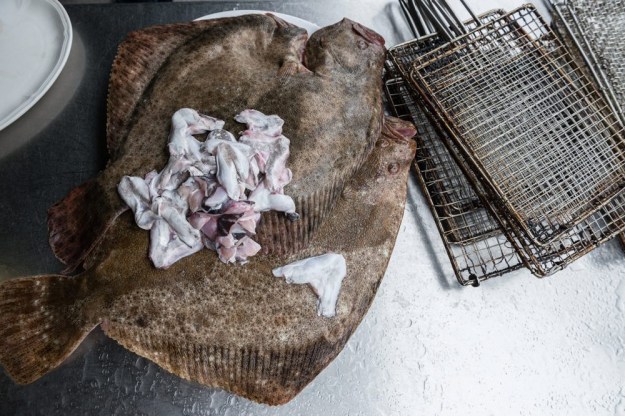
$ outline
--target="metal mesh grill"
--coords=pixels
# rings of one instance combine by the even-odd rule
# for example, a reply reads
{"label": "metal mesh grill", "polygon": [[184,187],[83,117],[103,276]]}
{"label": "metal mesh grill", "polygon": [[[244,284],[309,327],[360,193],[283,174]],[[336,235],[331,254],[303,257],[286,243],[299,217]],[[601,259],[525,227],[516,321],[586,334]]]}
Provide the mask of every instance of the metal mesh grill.
{"label": "metal mesh grill", "polygon": [[619,115],[621,122],[625,121],[623,110],[625,103],[625,45],[622,40],[625,39],[625,0],[619,0],[590,1],[584,0],[552,0],[555,11],[553,18],[554,25],[573,53],[578,53],[588,67],[589,71],[612,105],[615,112]]}
{"label": "metal mesh grill", "polygon": [[[478,196],[450,153],[440,140],[438,133],[418,104],[401,76],[400,72],[407,74],[408,68],[416,56],[432,50],[443,43],[437,36],[432,35],[396,46],[390,50],[395,62],[387,61],[386,70],[385,92],[394,115],[415,124],[418,132],[417,137],[418,146],[414,165],[418,179],[428,202],[458,280],[463,285],[472,284],[521,268],[523,264],[514,247],[504,235],[498,223],[483,205]],[[482,22],[489,22],[505,13],[502,11],[493,11],[479,17]]]}
{"label": "metal mesh grill", "polygon": [[503,274],[523,266],[514,247],[502,233],[499,225],[482,205],[479,198],[454,160],[440,140],[434,128],[418,105],[414,101],[402,78],[396,76],[392,69],[392,64],[388,63],[385,87],[386,95],[394,115],[415,124],[418,132],[417,139],[418,146],[414,165],[418,179],[428,202],[458,280],[463,285],[470,284]]}
{"label": "metal mesh grill", "polygon": [[[550,0],[554,8],[553,19],[553,25],[571,52],[582,65],[582,69],[586,72],[588,77],[594,80],[620,119],[621,123],[625,124],[625,113],[623,109],[625,105],[625,45],[622,41],[625,37],[625,1],[621,0],[591,1],[575,0]],[[625,234],[621,233],[621,240],[625,247]]]}
{"label": "metal mesh grill", "polygon": [[538,244],[545,244],[560,236],[608,202],[625,184],[625,148],[621,127],[600,94],[587,94],[595,88],[575,67],[563,47],[555,41],[552,50],[544,48],[536,41],[552,34],[532,6],[525,6],[429,53],[416,57],[410,74],[412,83],[416,87],[480,177],[497,205],[526,234],[523,238]]}
{"label": "metal mesh grill", "polygon": [[[409,69],[416,56],[422,55],[440,46],[444,43],[437,35],[430,35],[395,46],[389,51],[394,61],[389,60],[386,64],[387,75],[386,92],[397,116],[412,122],[416,125],[419,135],[424,141],[419,150],[432,155],[424,154],[424,159],[431,157],[436,169],[442,171],[432,179],[438,189],[435,193],[438,197],[437,206],[446,210],[446,230],[450,230],[449,238],[455,242],[466,241],[501,231],[497,223],[482,206],[478,197],[445,147],[437,136],[442,133],[437,132],[413,98],[403,78],[408,76]],[[485,24],[498,18],[506,13],[501,10],[494,10],[479,16],[480,21]],[[471,29],[476,27],[475,21],[465,23]],[[454,223],[456,218],[458,223]]]}
{"label": "metal mesh grill", "polygon": [[[525,263],[535,275],[544,276],[554,273],[588,252],[625,227],[625,191],[621,192],[601,209],[564,234],[557,240],[543,247],[538,246],[524,236],[509,218],[496,210],[492,203],[493,199],[483,187],[454,144],[439,125],[431,122],[431,114],[427,117],[415,91],[405,84],[399,72],[406,73],[411,64],[419,55],[423,55],[442,43],[436,36],[428,36],[399,45],[389,50],[392,61],[387,62],[386,94],[395,115],[413,122],[417,126],[419,139],[415,167],[458,279],[463,284],[484,280],[519,268]],[[565,67],[566,63],[558,53],[561,49],[549,34],[538,40],[543,47],[554,53],[561,65]],[[497,14],[490,14],[482,19],[492,18]],[[496,215],[498,222],[493,219],[492,212]],[[580,82],[578,77],[573,82]]]}
{"label": "metal mesh grill", "polygon": [[[548,245],[539,247],[523,236],[508,218],[494,211],[498,221],[493,218],[493,206],[488,203],[491,199],[482,187],[475,187],[476,178],[448,137],[440,134],[414,100],[414,96],[401,78],[391,78],[386,81],[386,92],[396,115],[417,124],[419,135],[415,167],[436,221],[458,279],[463,284],[498,276],[521,267],[524,263],[536,276],[546,276],[558,271],[590,251],[625,226],[625,192],[620,193],[604,207]],[[479,192],[482,200],[477,197]]]}
{"label": "metal mesh grill", "polygon": [[[519,254],[533,273],[538,276],[546,276],[554,273],[562,269],[575,260],[586,254],[605,241],[625,229],[625,190],[613,197],[607,204],[580,223],[558,237],[555,241],[543,246],[539,246],[529,239],[516,227],[514,222],[509,217],[496,210],[492,211],[494,215],[501,224],[508,238],[519,249]],[[463,170],[470,180],[476,180],[465,163]],[[489,196],[485,195],[487,201]],[[493,209],[492,205],[488,205]]]}

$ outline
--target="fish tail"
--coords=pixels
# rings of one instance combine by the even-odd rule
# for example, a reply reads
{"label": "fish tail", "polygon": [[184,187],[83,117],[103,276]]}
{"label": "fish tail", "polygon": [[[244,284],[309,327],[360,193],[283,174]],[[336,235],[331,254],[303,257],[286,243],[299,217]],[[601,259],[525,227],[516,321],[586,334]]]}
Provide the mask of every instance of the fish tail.
{"label": "fish tail", "polygon": [[83,322],[76,301],[79,296],[84,279],[80,277],[71,277],[56,275],[48,275],[14,279],[0,283],[0,363],[15,382],[21,384],[28,384],[38,379],[59,365],[68,357],[94,327]]}

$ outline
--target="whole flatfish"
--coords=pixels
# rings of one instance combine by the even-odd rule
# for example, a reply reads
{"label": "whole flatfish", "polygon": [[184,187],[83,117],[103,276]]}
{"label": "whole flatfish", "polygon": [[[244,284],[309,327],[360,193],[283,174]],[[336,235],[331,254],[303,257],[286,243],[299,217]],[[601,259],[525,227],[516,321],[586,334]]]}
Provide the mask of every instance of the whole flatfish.
{"label": "whole flatfish", "polygon": [[[256,401],[272,404],[285,403],[296,395],[338,354],[369,308],[387,266],[404,211],[407,176],[415,152],[414,127],[397,119],[387,119],[382,133],[365,163],[347,182],[331,213],[320,227],[307,248],[291,255],[259,255],[243,266],[226,265],[212,252],[200,253],[184,258],[167,269],[155,269],[149,259],[147,233],[135,225],[130,212],[120,215],[89,255],[90,268],[77,276],[49,275],[15,279],[0,284],[0,363],[17,383],[30,383],[61,364],[95,326],[101,325],[107,335],[125,347],[183,378],[204,384],[223,388]],[[306,286],[288,285],[283,279],[273,276],[272,270],[288,263],[330,252],[341,254],[345,259],[347,273],[343,280],[334,318],[317,315],[315,294]]]}
{"label": "whole flatfish", "polygon": [[284,134],[291,139],[291,163],[293,179],[285,191],[294,198],[300,221],[291,222],[283,215],[267,212],[258,230],[258,240],[266,253],[293,253],[306,245],[312,234],[330,210],[346,181],[365,160],[380,132],[382,119],[381,77],[385,54],[384,41],[378,34],[348,19],[319,30],[307,41],[307,32],[274,16],[261,14],[146,28],[130,34],[120,46],[111,72],[107,108],[107,138],[110,160],[105,170],[96,178],[76,188],[49,210],[50,244],[55,254],[71,271],[79,268],[117,217],[127,209],[115,188],[124,175],[143,177],[148,171],[162,169],[167,160],[167,142],[171,115],[180,108],[187,107],[226,121],[225,130],[237,132],[245,128],[232,118],[249,107],[267,114],[276,114],[284,120]]}

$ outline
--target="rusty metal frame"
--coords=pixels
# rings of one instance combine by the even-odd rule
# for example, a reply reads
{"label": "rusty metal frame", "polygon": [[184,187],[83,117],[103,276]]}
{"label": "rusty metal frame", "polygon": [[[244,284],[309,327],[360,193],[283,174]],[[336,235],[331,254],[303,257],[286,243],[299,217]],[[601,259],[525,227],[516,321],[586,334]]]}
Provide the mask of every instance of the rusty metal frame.
{"label": "rusty metal frame", "polygon": [[[606,206],[625,188],[625,143],[622,127],[592,83],[575,66],[565,64],[572,59],[553,35],[554,48],[547,50],[538,42],[539,38],[552,37],[552,33],[533,6],[526,5],[500,18],[432,51],[416,57],[410,69],[410,84],[420,94],[423,101],[478,175],[481,185],[487,188],[496,208],[506,214],[520,232],[521,238],[535,245],[546,247]],[[526,94],[521,112],[505,112],[517,97],[502,91],[500,95],[493,94],[493,88],[486,80],[497,86],[503,85]],[[537,143],[559,156],[557,163],[551,163],[534,147]],[[490,130],[473,134],[469,129],[476,130],[475,122],[484,121]],[[536,134],[540,140],[518,140],[518,135]],[[585,169],[586,175],[571,176],[575,169]],[[445,79],[443,70],[454,71],[449,79]],[[545,102],[551,107],[550,111],[540,111]],[[471,94],[471,85],[478,85],[478,90]],[[480,95],[479,88],[486,88],[487,94]],[[561,189],[550,192],[556,182]],[[451,89],[462,82],[462,89]],[[465,114],[467,123],[460,122]]]}
{"label": "rusty metal frame", "polygon": [[[414,58],[435,48],[440,42],[434,34],[398,45],[388,51],[392,60],[387,61],[386,93],[396,115],[415,122],[419,130],[419,149],[415,163],[418,178],[426,196],[458,280],[463,285],[476,284],[488,278],[501,275],[525,265],[536,275],[541,277],[552,274],[593,249],[625,226],[625,192],[620,193],[603,207],[550,244],[540,246],[527,239],[514,225],[513,221],[494,206],[492,198],[481,184],[481,180],[463,158],[454,143],[423,104],[421,96],[404,83],[404,79]],[[467,188],[460,195],[477,195],[482,202],[482,208],[487,208],[491,223],[471,238],[463,240],[450,227],[449,219],[458,207],[453,199],[449,200],[445,184],[454,179],[457,184]],[[438,141],[445,143],[447,156],[440,157],[441,151],[431,146]],[[553,39],[549,36],[538,40],[544,47],[553,49]],[[488,240],[501,232],[495,246],[505,250],[491,250]],[[480,204],[470,203],[465,211],[459,210],[455,215],[464,215],[472,209],[480,209]],[[447,163],[451,156],[455,162],[453,169],[436,169],[440,164]],[[481,250],[487,254],[474,261],[475,255],[480,252],[480,244],[488,250]],[[493,217],[501,227],[493,230]],[[390,89],[401,92],[401,94],[391,94]]]}

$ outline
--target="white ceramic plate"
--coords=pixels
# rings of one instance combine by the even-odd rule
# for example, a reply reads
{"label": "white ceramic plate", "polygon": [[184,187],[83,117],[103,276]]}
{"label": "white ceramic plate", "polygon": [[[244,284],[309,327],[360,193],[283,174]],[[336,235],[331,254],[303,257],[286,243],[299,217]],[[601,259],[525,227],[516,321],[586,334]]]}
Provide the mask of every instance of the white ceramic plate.
{"label": "white ceramic plate", "polygon": [[226,17],[231,17],[249,14],[261,14],[270,13],[284,20],[307,30],[309,36],[321,27],[313,23],[297,17],[275,12],[255,10],[233,10],[229,11],[225,11],[206,15],[194,20],[203,20]]}
{"label": "white ceramic plate", "polygon": [[0,0],[0,131],[21,116],[37,102],[48,90],[57,78],[68,58],[72,40],[71,22],[65,10],[57,0]]}

